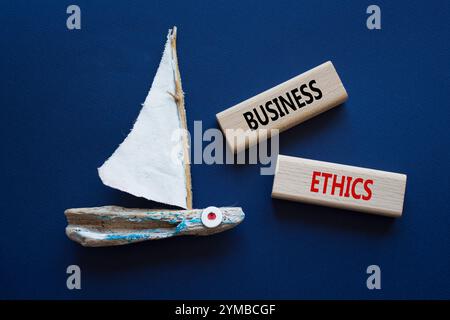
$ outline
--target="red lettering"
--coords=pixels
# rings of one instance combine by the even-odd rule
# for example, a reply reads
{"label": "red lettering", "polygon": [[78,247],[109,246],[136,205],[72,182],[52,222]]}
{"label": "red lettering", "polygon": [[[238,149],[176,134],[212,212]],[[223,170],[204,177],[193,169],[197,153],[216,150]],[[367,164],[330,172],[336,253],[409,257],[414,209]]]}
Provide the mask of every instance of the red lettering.
{"label": "red lettering", "polygon": [[317,171],[314,171],[312,175],[312,178],[310,191],[315,193],[319,192],[319,189],[314,187],[316,185],[320,182],[317,178],[316,180],[316,176],[320,176],[321,173]]}
{"label": "red lettering", "polygon": [[341,177],[341,182],[339,183],[337,183],[337,175],[334,175],[333,178],[332,189],[331,194],[334,195],[335,193],[335,189],[338,188],[339,188],[339,196],[342,196],[344,190],[345,180],[346,177],[344,176]]}
{"label": "red lettering", "polygon": [[366,200],[370,200],[372,196],[372,191],[369,187],[369,185],[373,185],[374,181],[370,179],[367,179],[364,184],[364,188],[367,194],[364,196],[362,196],[362,199],[368,201]]}
{"label": "red lettering", "polygon": [[332,177],[333,175],[329,173],[324,173],[323,171],[322,175],[325,179],[323,189],[323,193],[326,194],[328,182],[328,179]]}
{"label": "red lettering", "polygon": [[356,178],[353,183],[352,188],[352,194],[353,198],[358,199],[362,198],[361,197],[361,195],[357,194],[356,191],[356,185],[360,183],[362,183],[365,181],[361,178]]}
{"label": "red lettering", "polygon": [[[325,172],[313,171],[311,179],[310,192],[327,194],[327,190],[329,195],[336,195],[347,198],[351,197],[357,200],[360,199],[367,201],[372,198],[373,192],[371,187],[374,183],[373,179],[354,178],[350,176],[338,176],[340,175]],[[360,184],[364,192],[358,192],[357,189]],[[331,184],[331,188],[328,188],[329,181]],[[318,177],[323,177],[323,181],[322,180]],[[324,186],[321,186],[322,181]]]}
{"label": "red lettering", "polygon": [[349,196],[350,198],[350,190],[351,182],[353,178],[350,176],[348,176],[347,179],[347,185],[346,190],[344,196],[348,198]]}

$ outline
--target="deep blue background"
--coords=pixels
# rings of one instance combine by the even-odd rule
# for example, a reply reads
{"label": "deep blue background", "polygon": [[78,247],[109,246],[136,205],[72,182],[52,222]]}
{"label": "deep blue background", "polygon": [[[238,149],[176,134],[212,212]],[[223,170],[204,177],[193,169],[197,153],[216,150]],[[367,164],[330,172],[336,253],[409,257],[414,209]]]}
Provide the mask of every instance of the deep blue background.
{"label": "deep blue background", "polygon": [[[375,1],[382,8],[382,31],[369,31],[366,27],[366,8],[372,2],[358,1],[241,1],[234,3],[227,1],[12,1],[0,4],[1,74],[1,197],[0,298],[419,298],[450,298],[449,128],[450,112],[449,1]],[[350,96],[346,104],[281,134],[279,153],[408,174],[404,216],[399,220],[271,199],[272,176],[259,176],[259,165],[192,166],[195,207],[241,205],[247,214],[244,223],[230,231],[207,238],[184,237],[113,248],[84,248],[66,238],[64,210],[69,207],[113,205],[152,207],[156,204],[103,186],[96,170],[127,135],[140,109],[161,57],[167,29],[176,24],[179,28],[179,58],[191,131],[195,120],[202,120],[205,128],[217,126],[214,114],[328,60],[332,60]],[[367,265],[378,264],[382,270],[382,291],[370,291],[365,287]],[[82,10],[82,30],[66,30],[66,6],[76,2]],[[77,263],[82,269],[82,291],[66,289],[66,266]]]}

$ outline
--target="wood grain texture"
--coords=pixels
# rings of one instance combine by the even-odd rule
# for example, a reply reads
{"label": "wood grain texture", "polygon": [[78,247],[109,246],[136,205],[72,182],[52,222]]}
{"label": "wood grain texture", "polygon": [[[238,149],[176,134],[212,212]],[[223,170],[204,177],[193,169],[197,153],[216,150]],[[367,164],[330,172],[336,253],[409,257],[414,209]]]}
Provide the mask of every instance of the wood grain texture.
{"label": "wood grain texture", "polygon": [[116,206],[104,206],[102,207],[80,208],[67,209],[65,213],[68,223],[66,230],[67,236],[72,240],[88,247],[113,246],[127,244],[149,240],[155,240],[184,235],[192,235],[205,236],[229,230],[242,222],[245,215],[240,207],[221,207],[222,219],[220,224],[213,228],[209,228],[204,225],[201,218],[204,213],[202,209],[182,210],[154,209],[143,209],[127,208]]}
{"label": "wood grain texture", "polygon": [[[188,132],[186,111],[185,106],[184,93],[182,87],[181,76],[179,68],[176,41],[177,43],[177,28],[175,25],[172,30],[171,40],[171,44],[173,60],[175,72],[175,95],[174,97],[177,104],[179,114],[181,123],[184,130]],[[185,171],[186,179],[186,203],[187,209],[192,209],[193,204],[192,183],[191,172],[190,168],[189,151],[190,147],[187,135],[182,135],[183,143],[183,162]]]}
{"label": "wood grain texture", "polygon": [[[261,134],[262,129],[270,130],[277,129],[272,134],[277,134],[336,106],[347,100],[348,96],[346,91],[332,63],[328,61],[277,86],[263,92],[232,107],[216,115],[219,124],[225,135],[228,146],[235,152],[239,152],[271,136],[265,132]],[[267,124],[262,121],[258,123],[258,127],[251,127],[246,119],[252,113],[255,120],[258,120],[256,113],[264,120],[264,111],[269,120]],[[293,107],[283,104],[283,100],[292,102]],[[232,130],[242,130],[238,134]],[[270,111],[266,108],[274,109]]]}
{"label": "wood grain texture", "polygon": [[279,155],[278,157],[272,192],[272,197],[276,198],[334,207],[394,217],[398,217],[402,215],[405,190],[407,177],[403,174],[388,172],[351,166]]}

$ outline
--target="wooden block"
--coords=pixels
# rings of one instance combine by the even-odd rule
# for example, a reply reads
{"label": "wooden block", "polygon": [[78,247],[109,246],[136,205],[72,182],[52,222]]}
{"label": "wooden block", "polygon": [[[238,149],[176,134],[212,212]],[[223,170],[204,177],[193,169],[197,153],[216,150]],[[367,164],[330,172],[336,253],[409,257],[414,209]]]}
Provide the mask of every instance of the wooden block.
{"label": "wooden block", "polygon": [[332,163],[279,155],[275,175],[271,197],[276,198],[309,203],[346,209],[395,217],[400,217],[402,213],[407,175]]}
{"label": "wooden block", "polygon": [[235,152],[239,152],[269,137],[272,129],[276,129],[281,132],[334,107],[346,101],[348,96],[346,91],[332,63],[329,61],[325,63],[238,104],[216,115],[218,122],[224,133],[229,147]]}

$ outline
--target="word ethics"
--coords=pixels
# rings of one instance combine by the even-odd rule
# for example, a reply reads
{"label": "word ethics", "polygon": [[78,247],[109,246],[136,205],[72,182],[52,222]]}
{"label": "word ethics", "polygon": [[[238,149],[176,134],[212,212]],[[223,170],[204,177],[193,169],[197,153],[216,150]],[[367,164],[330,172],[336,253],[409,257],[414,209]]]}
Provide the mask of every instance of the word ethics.
{"label": "word ethics", "polygon": [[402,215],[407,176],[403,174],[358,167],[319,161],[279,155],[277,161],[272,192],[272,197],[275,198],[308,203],[351,210],[394,217],[398,217]]}
{"label": "word ethics", "polygon": [[[317,171],[313,171],[312,175],[310,191],[316,193],[335,195],[348,198],[351,197],[354,199],[361,199],[367,201],[371,199],[372,195],[371,185],[375,182],[372,179],[354,178],[351,176],[339,176],[339,175],[330,173]],[[357,190],[358,185],[362,185],[365,192],[365,194],[360,194]],[[331,187],[327,187],[330,185],[329,180],[331,183]]]}

